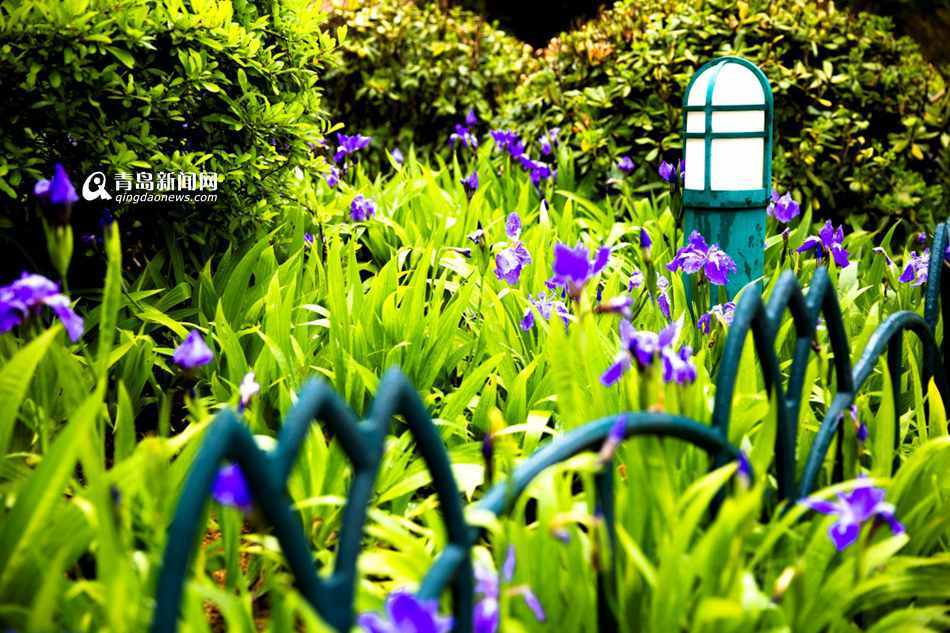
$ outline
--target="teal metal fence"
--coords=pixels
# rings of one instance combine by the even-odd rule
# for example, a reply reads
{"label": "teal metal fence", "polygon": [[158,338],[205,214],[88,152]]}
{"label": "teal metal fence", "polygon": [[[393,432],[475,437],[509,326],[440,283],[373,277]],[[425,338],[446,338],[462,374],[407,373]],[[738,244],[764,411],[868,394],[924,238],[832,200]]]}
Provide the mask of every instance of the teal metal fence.
{"label": "teal metal fence", "polygon": [[[326,383],[314,379],[304,386],[283,424],[275,448],[264,452],[233,410],[221,411],[209,428],[186,479],[172,523],[158,581],[152,627],[153,633],[171,633],[177,630],[179,609],[191,554],[200,539],[208,499],[217,472],[225,460],[240,464],[262,516],[269,521],[296,581],[297,588],[327,623],[341,632],[353,628],[357,563],[365,522],[391,418],[402,415],[430,472],[449,542],[422,581],[417,595],[425,600],[439,597],[447,587],[451,592],[456,632],[471,633],[474,584],[471,551],[482,530],[465,522],[462,498],[454,479],[447,451],[419,395],[399,370],[390,370],[382,379],[368,415],[361,421]],[[903,334],[909,331],[921,341],[921,374],[925,388],[932,377],[945,404],[950,401],[944,362],[948,355],[948,337],[944,336],[942,352],[934,335],[942,312],[944,325],[950,322],[950,305],[944,299],[950,294],[950,278],[942,274],[950,227],[940,224],[933,238],[924,316],[906,310],[892,314],[875,331],[858,361],[852,367],[849,346],[838,302],[826,270],[818,268],[805,294],[794,274],[785,271],[766,302],[757,286],[750,286],[739,300],[724,346],[711,424],[657,412],[631,412],[596,420],[552,440],[519,465],[508,479],[493,486],[475,506],[498,517],[510,511],[520,495],[542,471],[579,453],[599,450],[616,421],[624,419],[625,437],[648,436],[676,438],[708,452],[713,468],[739,458],[739,450],[727,440],[733,398],[742,347],[751,332],[767,389],[777,415],[775,474],[779,499],[794,501],[810,494],[836,434],[842,432],[841,418],[884,353],[892,376],[900,372]],[[334,567],[328,578],[318,576],[309,543],[286,490],[286,482],[312,422],[325,422],[352,464],[353,478],[343,513]],[[833,355],[837,392],[807,453],[802,478],[796,482],[797,426],[807,363],[821,316]],[[611,540],[615,539],[613,468],[605,467],[595,479],[596,501]],[[785,385],[773,342],[787,310],[793,317],[796,339]],[[617,630],[602,575],[599,585],[599,630],[610,633]],[[843,477],[843,457],[836,453],[832,472],[837,481]],[[899,428],[899,410],[893,423]]]}

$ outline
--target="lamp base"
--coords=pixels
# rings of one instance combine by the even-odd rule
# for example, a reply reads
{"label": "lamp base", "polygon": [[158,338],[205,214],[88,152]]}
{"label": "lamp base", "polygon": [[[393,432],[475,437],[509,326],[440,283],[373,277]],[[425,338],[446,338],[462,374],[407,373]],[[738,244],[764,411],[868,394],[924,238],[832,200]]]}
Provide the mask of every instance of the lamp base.
{"label": "lamp base", "polygon": [[[766,211],[764,207],[748,209],[710,209],[685,207],[684,212],[684,243],[688,241],[689,235],[694,231],[698,231],[710,245],[716,244],[734,260],[737,268],[736,272],[730,275],[726,290],[730,301],[746,285],[762,277],[764,268]],[[718,302],[718,296],[711,296],[713,303]]]}

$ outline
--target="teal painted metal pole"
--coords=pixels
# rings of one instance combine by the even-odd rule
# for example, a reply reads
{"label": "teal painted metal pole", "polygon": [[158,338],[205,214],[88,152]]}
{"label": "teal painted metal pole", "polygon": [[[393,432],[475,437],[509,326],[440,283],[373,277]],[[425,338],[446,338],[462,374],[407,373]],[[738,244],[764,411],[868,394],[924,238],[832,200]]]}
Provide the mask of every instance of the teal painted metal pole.
{"label": "teal painted metal pole", "polygon": [[[730,276],[726,289],[727,299],[733,299],[742,288],[751,282],[762,277],[764,268],[764,253],[766,214],[765,206],[748,209],[708,209],[697,207],[684,207],[684,235],[686,239],[695,230],[705,237],[710,244],[716,243],[736,262],[737,271]],[[720,299],[716,287],[711,287],[710,304],[718,303]]]}

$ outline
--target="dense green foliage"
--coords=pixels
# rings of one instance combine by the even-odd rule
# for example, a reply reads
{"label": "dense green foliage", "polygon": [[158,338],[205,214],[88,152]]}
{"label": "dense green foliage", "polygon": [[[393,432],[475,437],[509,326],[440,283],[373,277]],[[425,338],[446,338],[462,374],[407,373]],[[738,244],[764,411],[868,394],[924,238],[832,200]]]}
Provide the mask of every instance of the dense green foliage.
{"label": "dense green foliage", "polygon": [[529,47],[499,30],[479,16],[459,8],[442,9],[435,3],[417,3],[405,0],[375,0],[335,11],[333,22],[347,25],[347,38],[342,48],[342,61],[324,78],[328,107],[335,120],[344,122],[348,131],[373,135],[385,146],[413,145],[443,149],[453,125],[461,121],[471,108],[483,119],[491,119],[503,95],[510,93],[534,66]]}
{"label": "dense green foliage", "polygon": [[[417,389],[443,440],[465,501],[476,501],[545,443],[598,417],[649,409],[709,422],[729,324],[715,318],[700,328],[706,295],[686,293],[683,276],[666,268],[682,241],[677,189],[658,180],[655,163],[679,154],[679,98],[694,68],[714,55],[737,52],[760,63],[773,82],[780,119],[776,147],[777,185],[803,199],[803,213],[785,226],[768,219],[763,290],[769,296],[781,271],[792,270],[806,287],[818,265],[813,253],[796,251],[832,214],[849,214],[843,241],[851,263],[827,262],[853,358],[862,354],[879,324],[900,309],[922,313],[925,287],[900,276],[926,246],[915,235],[948,194],[948,100],[940,77],[878,17],[849,17],[807,0],[749,1],[650,0],[623,2],[604,17],[551,43],[542,58],[469,12],[391,0],[321,14],[313,0],[0,0],[1,227],[25,254],[15,264],[53,276],[85,322],[73,343],[45,303],[21,310],[0,279],[0,630],[127,633],[147,630],[168,527],[189,468],[216,412],[235,407],[261,447],[269,448],[305,380],[325,379],[358,415],[368,411],[385,369],[398,365]],[[716,468],[700,450],[672,439],[630,438],[609,460],[583,454],[544,472],[502,520],[471,511],[465,520],[486,530],[473,551],[478,564],[499,569],[513,546],[518,564],[500,592],[501,632],[596,633],[597,583],[603,580],[621,631],[871,633],[950,630],[950,446],[947,405],[920,371],[921,345],[909,334],[894,345],[906,361],[894,369],[882,358],[860,391],[819,471],[817,498],[834,499],[864,476],[883,489],[905,531],[866,524],[856,542],[839,552],[828,537],[834,518],[776,501],[776,402],[770,401],[751,339],[737,364],[729,440],[747,455],[756,477],[749,482],[732,462]],[[182,602],[182,632],[327,630],[298,591],[272,531],[259,513],[210,502]],[[393,589],[416,587],[447,542],[428,472],[402,419],[395,419],[382,457],[359,560],[356,610],[377,612]],[[117,207],[77,263],[68,236],[93,229],[100,207],[77,201],[69,215],[29,193],[61,161],[79,185],[91,170],[218,171],[221,197],[212,207]],[[335,436],[316,421],[287,485],[321,574],[334,561],[351,470]],[[676,384],[635,363],[610,387],[601,378],[619,355],[617,299],[629,301],[629,320],[640,333],[683,323],[678,343],[694,349],[695,379]],[[820,324],[811,344],[797,424],[798,469],[839,389],[828,332]],[[549,290],[555,244],[611,250],[606,264],[573,299]],[[517,126],[533,156],[557,169],[537,182],[486,134],[489,124]],[[331,121],[375,138],[372,145],[340,160],[337,184],[324,178]],[[594,478],[605,468],[615,468],[617,542],[612,547],[594,499]],[[470,107],[478,112],[478,145],[444,153],[448,136]],[[187,370],[173,357],[191,331],[201,333],[214,357]],[[790,313],[770,338],[785,373],[799,342]],[[516,242],[530,257],[512,280],[495,271]],[[555,126],[563,128],[552,152],[540,157],[538,135]],[[44,234],[34,220],[42,208],[67,224]],[[521,599],[532,588],[547,615],[542,624]],[[537,305],[544,292],[565,304],[546,317]],[[352,219],[357,197],[374,207],[372,218]],[[614,168],[623,153],[641,164],[628,176]],[[249,371],[261,390],[239,406]],[[871,213],[889,218],[885,229],[860,222]],[[401,144],[405,161],[382,153]],[[616,563],[617,576],[603,578],[607,560]],[[514,211],[524,227],[508,227]]]}
{"label": "dense green foliage", "polygon": [[[409,158],[397,174],[370,178],[358,167],[334,190],[320,189],[312,213],[295,212],[283,227],[207,260],[196,271],[180,266],[178,249],[151,260],[140,274],[121,272],[120,221],[105,239],[109,268],[102,292],[76,293],[87,331],[76,345],[38,318],[0,337],[0,438],[9,438],[0,472],[0,621],[21,631],[139,631],[149,622],[152,586],[180,485],[214,411],[235,404],[242,375],[252,369],[262,389],[243,415],[261,445],[268,445],[302,381],[316,374],[328,380],[357,412],[367,411],[383,369],[399,364],[419,390],[438,425],[466,498],[479,498],[486,486],[481,446],[486,431],[494,434],[496,482],[542,443],[597,416],[653,407],[707,421],[725,329],[717,323],[707,337],[691,324],[680,276],[670,277],[673,317],[685,319],[684,341],[697,350],[698,380],[684,388],[632,370],[618,386],[607,388],[598,379],[617,351],[617,316],[592,311],[599,290],[605,298],[625,294],[633,268],[662,273],[673,252],[674,219],[666,193],[652,200],[622,195],[595,202],[571,193],[572,156],[562,151],[557,187],[543,207],[531,182],[486,143],[468,165],[431,168]],[[906,337],[907,364],[900,375],[890,376],[883,361],[857,404],[871,436],[859,443],[851,423],[842,427],[846,479],[866,471],[884,486],[908,532],[866,531],[860,544],[838,554],[828,539],[829,517],[775,507],[773,484],[763,476],[751,489],[732,483],[733,463],[707,475],[708,460],[697,450],[672,441],[631,440],[617,453],[619,548],[609,553],[591,500],[592,475],[601,467],[594,456],[571,460],[534,483],[509,520],[488,524],[490,536],[475,551],[478,561],[499,566],[509,543],[519,552],[514,584],[529,583],[546,609],[548,624],[538,624],[519,599],[505,594],[503,630],[593,632],[597,561],[617,560],[620,630],[893,630],[910,623],[934,632],[947,625],[950,522],[950,446],[943,406],[932,387],[926,416],[915,343]],[[300,598],[266,524],[214,504],[186,593],[183,630],[242,630],[290,631],[295,616],[319,631],[314,614]],[[360,566],[359,611],[378,609],[386,591],[417,584],[445,541],[426,469],[397,421],[380,469]],[[922,289],[895,280],[913,244],[893,244],[890,236],[855,232],[844,238],[853,264],[831,271],[855,356],[884,317],[898,309],[922,310]],[[343,454],[322,426],[316,423],[288,486],[320,565],[331,562],[349,473]],[[529,300],[551,274],[551,249],[556,241],[613,248],[608,267],[571,307],[567,326],[556,315],[525,332],[519,325]],[[731,440],[746,450],[758,473],[772,468],[775,422],[750,343],[741,362]],[[799,424],[799,443],[808,446],[835,391],[827,337],[820,334],[807,371],[809,389]],[[496,278],[493,257],[506,241],[505,216],[514,209],[524,220],[523,243],[533,257],[514,286]],[[187,375],[170,363],[172,350],[192,327],[201,330],[216,355],[211,363]],[[769,225],[767,276],[790,266],[806,281],[816,266],[813,257],[785,251],[779,226]],[[636,328],[655,330],[667,323],[644,289],[634,289]],[[378,202],[378,214],[368,222],[351,223],[346,212],[357,191]],[[879,423],[896,407],[902,414],[899,472],[892,478],[893,426]],[[796,342],[790,316],[773,341],[783,359]],[[727,499],[716,521],[702,521],[712,497],[725,484]],[[791,229],[791,250],[814,229],[809,212]],[[483,177],[477,193],[467,197],[458,179],[474,167]],[[650,255],[636,246],[641,225],[655,237]],[[892,265],[871,249],[874,236],[899,260]],[[466,237],[481,225],[486,245],[478,247]],[[899,380],[900,399],[891,397],[890,380]],[[830,455],[820,484],[831,481]]]}
{"label": "dense green foliage", "polygon": [[581,165],[603,179],[620,154],[629,153],[651,176],[660,157],[676,157],[680,143],[681,100],[687,81],[700,64],[719,55],[736,54],[756,62],[769,78],[775,94],[776,127],[774,171],[778,189],[794,188],[807,201],[841,219],[871,217],[874,223],[905,216],[913,222],[944,216],[950,193],[946,184],[950,175],[950,97],[938,73],[923,60],[912,40],[893,37],[887,20],[867,13],[854,17],[834,9],[833,4],[798,0],[734,2],[722,0],[648,0],[644,2],[622,2],[599,19],[554,40],[544,52],[545,65],[518,89],[509,102],[502,121],[531,131],[531,138],[553,125],[569,131],[581,153]]}
{"label": "dense green foliage", "polygon": [[[166,224],[200,218],[180,230],[180,234],[198,237],[214,233],[229,239],[232,231],[250,218],[270,218],[294,202],[289,186],[295,169],[318,170],[322,163],[311,151],[328,126],[321,104],[317,79],[336,42],[320,28],[325,16],[309,9],[310,0],[284,0],[275,3],[145,0],[4,0],[0,5],[0,89],[4,95],[0,120],[0,212],[8,229],[12,220],[22,231],[9,240],[13,245],[23,240],[25,228],[35,220],[36,206],[30,197],[35,180],[51,175],[54,160],[67,164],[78,186],[90,172],[217,172],[220,178],[216,205],[115,205],[114,215],[133,210],[136,222]],[[101,208],[81,204],[74,210],[92,227]]]}

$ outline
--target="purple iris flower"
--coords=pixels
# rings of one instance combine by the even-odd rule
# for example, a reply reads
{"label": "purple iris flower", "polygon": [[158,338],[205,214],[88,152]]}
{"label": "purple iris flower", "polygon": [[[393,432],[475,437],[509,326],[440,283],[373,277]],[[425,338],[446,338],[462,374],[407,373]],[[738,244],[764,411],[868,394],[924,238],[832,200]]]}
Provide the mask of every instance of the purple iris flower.
{"label": "purple iris flower", "polygon": [[341,174],[340,170],[335,166],[331,166],[329,171],[324,176],[325,181],[329,187],[334,188],[339,182]]}
{"label": "purple iris flower", "polygon": [[[495,633],[499,630],[500,618],[499,607],[501,578],[492,570],[482,565],[476,565],[474,570],[476,582],[475,593],[480,596],[473,611],[473,626],[475,633]],[[532,611],[537,621],[542,622],[546,621],[546,615],[542,606],[533,591],[526,585],[507,588],[506,594],[520,596]],[[516,560],[514,546],[509,546],[502,569],[502,577],[505,583],[510,583],[513,579],[515,571]]]}
{"label": "purple iris flower", "polygon": [[467,239],[477,246],[480,246],[484,244],[484,230],[480,226],[478,228],[467,236]]}
{"label": "purple iris flower", "polygon": [[598,453],[598,463],[605,464],[611,460],[616,450],[625,438],[626,426],[626,415],[619,415],[609,430],[608,435]]}
{"label": "purple iris flower", "polygon": [[468,193],[474,193],[478,189],[479,183],[478,175],[477,170],[473,170],[467,177],[463,177],[460,181],[463,185]]}
{"label": "purple iris flower", "polygon": [[514,211],[507,216],[505,225],[506,235],[513,240],[518,240],[520,237],[522,229],[522,222],[519,215]]}
{"label": "purple iris flower", "polygon": [[894,263],[887,253],[882,247],[878,246],[873,248],[872,251],[884,257],[886,261],[888,266],[892,266]]}
{"label": "purple iris flower", "polygon": [[697,370],[692,359],[692,348],[684,344],[677,353],[668,348],[664,349],[662,353],[663,367],[663,378],[666,383],[675,383],[681,385],[690,384],[696,380],[697,376]]}
{"label": "purple iris flower", "polygon": [[743,483],[744,485],[748,486],[751,481],[752,471],[751,464],[745,452],[740,450],[737,461],[738,463],[736,472],[738,477]]}
{"label": "purple iris flower", "polygon": [[309,232],[305,232],[304,237],[304,239],[305,243],[309,244],[313,244],[314,242],[314,238],[313,234]]}
{"label": "purple iris flower", "polygon": [[658,307],[665,318],[669,320],[672,318],[668,292],[669,292],[669,280],[665,277],[661,275],[657,275],[657,287],[658,291],[657,302]]}
{"label": "purple iris flower", "polygon": [[681,270],[689,275],[702,271],[707,279],[714,285],[726,285],[730,274],[736,272],[736,265],[732,258],[715,244],[707,246],[706,241],[700,233],[694,230],[691,234],[687,245],[679,249],[673,259],[667,266],[668,270],[673,271]]}
{"label": "purple iris flower", "polygon": [[646,229],[641,227],[639,237],[641,249],[648,252],[651,248],[653,242],[649,234]]}
{"label": "purple iris flower", "polygon": [[619,295],[599,304],[595,308],[595,312],[600,313],[609,313],[620,314],[625,318],[629,319],[631,315],[631,307],[634,300],[628,295]]}
{"label": "purple iris flower", "polygon": [[369,146],[372,138],[358,134],[348,135],[341,133],[337,133],[338,145],[336,152],[333,158],[334,162],[338,163],[343,159]]}
{"label": "purple iris flower", "polygon": [[362,194],[357,194],[351,202],[350,211],[350,217],[354,222],[366,221],[373,217],[376,212],[376,207],[375,202],[371,199],[366,197]]}
{"label": "purple iris flower", "polygon": [[402,165],[404,162],[404,156],[400,149],[397,147],[390,151],[390,155],[393,159],[398,165]]}
{"label": "purple iris flower", "polygon": [[631,273],[628,283],[627,291],[631,292],[635,289],[641,288],[644,282],[644,278],[643,274],[640,270],[636,269]]}
{"label": "purple iris flower", "polygon": [[927,233],[922,231],[917,234],[916,238],[919,244],[926,244],[928,239],[928,235]]}
{"label": "purple iris flower", "polygon": [[553,178],[556,174],[556,171],[552,169],[550,165],[542,161],[533,160],[526,155],[521,155],[518,160],[524,170],[529,172],[531,182],[538,187],[541,181]]}
{"label": "purple iris flower", "polygon": [[768,208],[768,214],[772,216],[785,225],[800,214],[800,206],[798,202],[793,199],[789,191],[780,197],[777,191],[773,190],[771,196],[771,202]]}
{"label": "purple iris flower", "polygon": [[244,410],[250,402],[253,397],[260,392],[260,386],[256,381],[254,372],[250,370],[243,378],[239,386],[239,406],[240,410]]}
{"label": "purple iris flower", "polygon": [[212,489],[212,497],[218,504],[234,507],[246,513],[252,509],[253,503],[253,497],[241,468],[236,464],[229,464],[218,471]]}
{"label": "purple iris flower", "polygon": [[635,168],[635,163],[628,155],[624,155],[619,159],[617,163],[617,167],[621,172],[625,174],[629,174],[633,172]]}
{"label": "purple iris flower", "polygon": [[404,590],[397,590],[387,596],[384,614],[366,613],[359,616],[357,623],[365,633],[450,633],[453,623],[452,617],[438,615],[438,602],[419,600],[411,593]]}
{"label": "purple iris flower", "polygon": [[930,262],[930,255],[929,250],[924,250],[919,256],[915,252],[911,252],[910,259],[898,280],[903,283],[909,283],[914,286],[920,286],[927,282]]}
{"label": "purple iris flower", "polygon": [[542,155],[547,156],[551,154],[556,146],[558,137],[560,131],[560,127],[554,127],[549,130],[538,139],[540,146]]}
{"label": "purple iris flower", "polygon": [[530,254],[519,240],[522,227],[520,216],[513,211],[506,219],[506,234],[513,244],[496,254],[495,259],[496,268],[495,273],[499,280],[503,280],[512,285],[517,285],[523,267],[532,261]]}
{"label": "purple iris flower", "polygon": [[525,146],[518,134],[511,130],[493,130],[489,133],[494,142],[496,147],[508,153],[511,158],[517,160],[521,159],[525,151]]}
{"label": "purple iris flower", "polygon": [[637,331],[629,321],[623,320],[619,326],[621,342],[621,351],[614,362],[604,373],[599,380],[606,386],[610,386],[619,380],[632,366],[634,360],[642,371],[650,367],[658,359],[662,359],[664,367],[663,376],[665,381],[685,384],[693,382],[696,377],[696,370],[692,360],[692,351],[688,346],[684,346],[678,351],[674,349],[682,328],[682,323],[678,321],[670,324],[658,333],[646,331]]}
{"label": "purple iris flower", "polygon": [[589,259],[589,252],[587,248],[580,244],[573,248],[558,242],[554,247],[553,271],[554,275],[545,284],[551,289],[562,287],[572,299],[578,300],[583,289],[592,279],[602,271],[608,262],[611,252],[609,247],[602,247],[597,250],[593,258]]}
{"label": "purple iris flower", "polygon": [[842,227],[834,227],[829,219],[820,230],[818,236],[809,236],[796,251],[800,253],[813,249],[818,260],[822,259],[824,255],[829,254],[838,266],[842,268],[849,266],[849,254],[842,244],[844,235]]}
{"label": "purple iris flower", "polygon": [[697,322],[698,329],[704,334],[708,334],[711,330],[712,320],[715,319],[724,326],[731,325],[734,317],[735,303],[730,301],[730,302],[715,305],[707,312],[700,316]]}
{"label": "purple iris flower", "polygon": [[478,118],[473,108],[470,108],[466,114],[464,124],[469,127],[472,127],[478,124]]}
{"label": "purple iris flower", "polygon": [[496,254],[495,259],[495,273],[499,280],[505,281],[510,285],[515,285],[518,283],[523,267],[532,262],[530,254],[522,243],[519,242],[503,250]]}
{"label": "purple iris flower", "polygon": [[79,199],[74,187],[65,169],[62,164],[57,162],[54,166],[54,172],[53,176],[50,180],[42,179],[37,182],[34,187],[34,194],[41,198],[47,199],[52,205],[65,205],[77,202]]}
{"label": "purple iris flower", "polygon": [[464,147],[474,149],[478,147],[477,137],[471,132],[469,128],[461,124],[455,124],[454,129],[449,139],[449,145],[453,147],[458,144]]}
{"label": "purple iris flower", "polygon": [[852,423],[854,425],[856,433],[856,439],[860,442],[865,442],[868,437],[868,426],[860,420],[857,404],[856,403],[849,406],[849,412]]}
{"label": "purple iris flower", "polygon": [[675,169],[673,165],[669,163],[664,160],[660,164],[658,170],[659,175],[663,180],[667,182],[671,182],[675,173]]}
{"label": "purple iris flower", "polygon": [[186,370],[190,370],[209,364],[213,358],[213,353],[197,330],[192,330],[185,339],[175,350],[172,357],[172,361],[181,368]]}
{"label": "purple iris flower", "polygon": [[70,299],[60,292],[58,284],[41,275],[24,272],[20,278],[7,285],[0,288],[0,334],[9,331],[45,306],[50,308],[62,323],[71,341],[75,342],[82,336],[85,321],[72,309]]}
{"label": "purple iris flower", "polygon": [[837,500],[832,502],[810,499],[802,500],[804,504],[817,512],[836,516],[837,520],[830,528],[829,535],[837,550],[842,551],[858,540],[862,525],[868,522],[884,521],[888,524],[893,534],[900,534],[905,531],[903,525],[896,519],[894,506],[884,501],[885,491],[870,484],[862,476],[857,487],[847,493],[838,493]]}
{"label": "purple iris flower", "polygon": [[534,299],[529,295],[528,299],[531,304],[525,311],[520,326],[525,331],[532,329],[535,324],[535,318],[534,314],[535,309],[545,321],[549,321],[551,317],[552,313],[559,315],[563,320],[566,325],[569,321],[569,311],[566,305],[561,301],[553,299],[549,299],[543,291]]}

